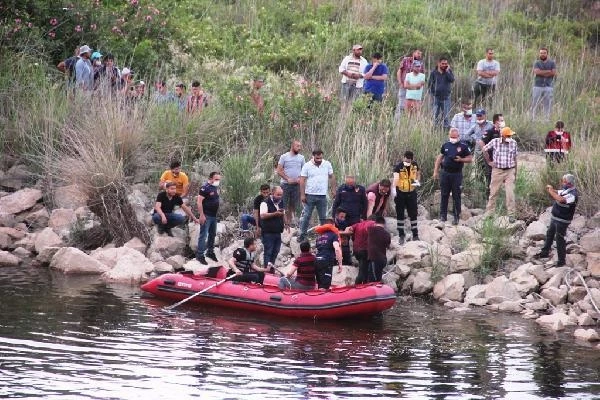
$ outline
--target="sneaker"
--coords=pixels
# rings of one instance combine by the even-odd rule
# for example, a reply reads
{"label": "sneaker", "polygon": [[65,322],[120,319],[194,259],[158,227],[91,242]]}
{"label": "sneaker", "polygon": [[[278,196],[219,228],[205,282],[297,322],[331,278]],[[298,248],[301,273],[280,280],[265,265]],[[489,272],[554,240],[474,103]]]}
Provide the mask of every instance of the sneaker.
{"label": "sneaker", "polygon": [[174,237],[173,232],[172,234],[171,228],[165,228],[164,231],[168,236],[173,237]]}
{"label": "sneaker", "polygon": [[557,261],[554,266],[555,267],[562,267],[566,266],[566,262],[564,261]]}
{"label": "sneaker", "polygon": [[214,252],[209,252],[205,253],[205,256],[215,261],[216,262],[218,262],[218,260]]}
{"label": "sneaker", "polygon": [[540,251],[540,252],[534,255],[533,257],[534,259],[549,258],[549,253],[544,251]]}
{"label": "sneaker", "polygon": [[205,255],[199,255],[201,256],[197,256],[196,259],[197,260],[202,264],[204,265],[208,265],[208,264],[204,256]]}
{"label": "sneaker", "polygon": [[403,236],[399,236],[398,241],[399,244],[402,245],[405,243],[405,237]]}
{"label": "sneaker", "polygon": [[165,233],[165,228],[163,226],[159,225],[157,225],[157,232],[158,234],[162,234]]}
{"label": "sneaker", "polygon": [[267,265],[267,270],[268,268],[269,273],[274,274],[275,274],[276,271],[274,266],[270,261]]}

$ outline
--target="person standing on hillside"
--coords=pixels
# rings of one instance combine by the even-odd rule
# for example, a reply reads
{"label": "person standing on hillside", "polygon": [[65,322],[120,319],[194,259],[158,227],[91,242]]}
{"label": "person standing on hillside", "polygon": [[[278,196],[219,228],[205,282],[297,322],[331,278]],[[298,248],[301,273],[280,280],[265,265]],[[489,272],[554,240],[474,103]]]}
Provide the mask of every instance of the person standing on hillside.
{"label": "person standing on hillside", "polygon": [[93,91],[94,87],[94,78],[93,67],[90,60],[92,50],[89,46],[85,45],[80,47],[79,54],[79,58],[75,65],[76,83],[76,88],[85,92],[89,92]]}
{"label": "person standing on hillside", "polygon": [[283,190],[278,186],[273,188],[271,195],[261,203],[259,212],[261,229],[261,236],[264,249],[264,266],[269,270],[273,270],[276,260],[280,250],[282,241],[281,236],[284,229],[284,223],[285,207],[282,200],[283,196]]}
{"label": "person standing on hillside", "polygon": [[569,132],[564,131],[564,122],[559,120],[555,125],[555,129],[547,133],[545,140],[546,145],[545,150],[547,158],[550,162],[555,162],[560,163],[565,159],[571,148],[572,144],[571,136]]}
{"label": "person standing on hillside", "polygon": [[553,84],[556,73],[556,65],[554,60],[548,59],[548,49],[544,47],[539,50],[539,59],[535,62],[533,67],[534,79],[534,85],[532,95],[532,116],[535,118],[536,111],[541,102],[546,118],[549,117],[552,109],[553,101]]}
{"label": "person standing on hillside", "polygon": [[389,247],[391,243],[391,235],[385,228],[385,218],[377,215],[374,220],[375,224],[367,228],[367,254],[369,265],[369,272],[367,278],[367,282],[380,282],[382,279],[382,273],[387,263],[387,258],[386,251]]}
{"label": "person standing on hillside", "polygon": [[197,206],[199,214],[198,218],[201,225],[197,246],[196,259],[202,264],[207,265],[206,256],[217,262],[218,260],[214,252],[214,245],[217,227],[217,214],[219,207],[220,198],[218,189],[221,181],[221,176],[219,172],[214,171],[209,174],[209,178],[207,182],[203,184],[199,191],[197,198]]}
{"label": "person standing on hillside", "polygon": [[155,91],[153,94],[153,100],[156,104],[161,105],[166,105],[172,103],[174,100],[174,94],[168,90],[166,80],[162,79],[158,79],[155,83]]}
{"label": "person standing on hillside", "polygon": [[71,89],[75,86],[76,80],[76,75],[75,68],[76,64],[79,59],[79,53],[80,47],[76,47],[75,52],[74,50],[74,55],[62,61],[57,65],[57,69],[65,74],[67,79],[67,88]]}
{"label": "person standing on hillside", "polygon": [[201,86],[200,82],[196,80],[192,82],[192,93],[187,99],[186,105],[186,109],[187,113],[191,115],[201,112],[204,108],[208,106],[208,98],[206,94]]}
{"label": "person standing on hillside", "polygon": [[384,216],[387,208],[387,204],[391,193],[391,183],[389,179],[382,179],[380,182],[376,182],[368,186],[366,190],[367,198],[367,207],[366,218],[368,218],[372,215]]}
{"label": "person standing on hillside", "polygon": [[176,192],[182,199],[186,200],[188,195],[189,187],[189,178],[185,173],[181,171],[181,161],[172,161],[170,164],[169,169],[163,172],[160,178],[159,185],[160,189],[165,189],[168,182],[172,182],[176,184]]}
{"label": "person standing on hillside", "polygon": [[[505,127],[504,115],[500,114],[493,114],[492,127],[485,132],[478,143],[479,148],[481,149],[495,138],[499,138],[500,136],[501,129]],[[489,198],[490,186],[493,163],[494,151],[495,150],[491,149],[487,151],[482,150],[484,171],[486,179],[486,198]]]}
{"label": "person standing on hillside", "polygon": [[364,84],[363,73],[368,63],[366,59],[362,55],[363,47],[359,43],[352,46],[352,53],[343,59],[339,67],[339,72],[342,76],[341,99],[343,108],[349,103],[353,102],[361,93]]}
{"label": "person standing on hillside", "polygon": [[174,101],[178,108],[180,112],[183,112],[186,108],[187,100],[186,91],[187,89],[185,84],[181,83],[180,83],[176,85],[175,90],[175,96]]}
{"label": "person standing on hillside", "polygon": [[429,91],[432,97],[432,105],[435,122],[437,126],[443,125],[444,130],[449,129],[450,125],[449,121],[449,117],[451,106],[451,95],[452,85],[455,80],[452,69],[450,68],[447,57],[440,57],[438,61],[437,68],[431,71],[429,78],[428,85]]}
{"label": "person standing on hillside", "polygon": [[474,99],[473,103],[474,105],[478,104],[478,101],[482,103],[491,98],[496,90],[497,78],[500,72],[500,65],[498,61],[494,59],[495,55],[494,49],[490,48],[486,48],[486,57],[478,62],[476,67],[477,77],[473,87]]}
{"label": "person standing on hillside", "polygon": [[[332,166],[330,162],[323,159],[323,150],[317,149],[312,152],[313,158],[302,167],[300,178],[300,191],[301,201],[304,206],[300,220],[300,229],[297,241],[302,242],[306,240],[306,236],[311,217],[314,210],[316,207],[319,218],[321,224],[323,224],[327,215],[327,195],[329,190],[335,188],[336,184]],[[332,192],[332,197],[336,194]]]}
{"label": "person standing on hillside", "polygon": [[[449,133],[449,140],[442,145],[440,152],[435,161],[433,179],[440,177],[440,188],[441,192],[440,211],[440,221],[445,222],[447,218],[448,205],[450,193],[452,194],[454,209],[453,225],[458,225],[461,212],[461,196],[463,176],[462,172],[464,164],[472,162],[472,156],[466,143],[460,142],[458,130],[455,128],[450,128]],[[442,170],[441,177],[439,173],[440,167]]]}
{"label": "person standing on hillside", "polygon": [[543,247],[539,253],[534,256],[534,258],[547,258],[549,257],[553,241],[556,239],[556,248],[558,256],[556,267],[561,267],[566,265],[566,243],[565,238],[567,229],[573,218],[579,197],[577,189],[575,186],[575,177],[571,174],[565,174],[562,178],[561,183],[562,187],[558,190],[549,185],[545,186],[547,191],[554,201],[551,212],[551,217],[549,226],[546,235],[546,239]]}
{"label": "person standing on hillside", "polygon": [[334,201],[332,207],[332,215],[335,216],[339,208],[345,210],[346,214],[346,220],[348,225],[352,225],[366,218],[367,204],[366,192],[364,186],[356,184],[355,177],[349,175],[345,177],[345,183],[337,189]]}
{"label": "person standing on hillside", "polygon": [[398,93],[398,102],[395,113],[395,118],[396,122],[398,122],[402,113],[405,109],[406,95],[405,81],[406,75],[412,71],[412,65],[415,60],[421,62],[421,65],[418,72],[425,73],[424,66],[422,62],[422,51],[418,49],[414,49],[411,56],[406,56],[402,58],[399,68],[396,75],[397,79],[397,84],[399,88]]}
{"label": "person standing on hillside", "polygon": [[385,81],[387,80],[389,71],[387,66],[383,62],[381,53],[376,52],[372,56],[372,62],[366,66],[364,72],[364,93],[372,96],[369,103],[378,102],[382,102],[385,89]]}
{"label": "person standing on hillside", "polygon": [[302,145],[299,140],[295,139],[291,143],[290,151],[281,155],[277,163],[276,172],[281,179],[281,185],[284,194],[283,199],[285,206],[286,204],[285,219],[286,225],[290,226],[295,218],[297,209],[300,203],[300,175],[305,162],[305,157],[300,153],[302,149]]}
{"label": "person standing on hillside", "polygon": [[397,220],[397,228],[399,235],[399,244],[405,243],[405,209],[411,222],[411,229],[413,242],[419,240],[417,221],[418,212],[417,195],[416,188],[420,186],[421,173],[418,165],[414,159],[414,154],[411,150],[404,153],[403,161],[396,165],[393,172],[393,182],[392,186],[395,190],[395,201]]}
{"label": "person standing on hillside", "polygon": [[412,65],[412,72],[406,75],[404,86],[406,90],[406,100],[405,105],[407,112],[414,114],[418,113],[420,111],[423,97],[423,88],[425,84],[425,74],[420,72],[422,65],[420,61],[414,61]]}
{"label": "person standing on hillside", "polygon": [[516,214],[516,206],[514,190],[517,173],[517,163],[518,147],[516,141],[511,137],[516,133],[508,127],[501,128],[501,137],[493,139],[483,147],[483,151],[493,150],[493,166],[490,187],[490,194],[486,208],[486,214],[489,215],[495,211],[496,201],[501,185],[505,188],[507,214],[513,219]]}
{"label": "person standing on hillside", "polygon": [[114,63],[114,57],[111,53],[107,53],[104,57],[103,64],[98,71],[95,72],[94,78],[97,83],[96,84],[103,93],[105,95],[109,93],[114,93],[118,87],[120,79],[120,73],[118,69]]}

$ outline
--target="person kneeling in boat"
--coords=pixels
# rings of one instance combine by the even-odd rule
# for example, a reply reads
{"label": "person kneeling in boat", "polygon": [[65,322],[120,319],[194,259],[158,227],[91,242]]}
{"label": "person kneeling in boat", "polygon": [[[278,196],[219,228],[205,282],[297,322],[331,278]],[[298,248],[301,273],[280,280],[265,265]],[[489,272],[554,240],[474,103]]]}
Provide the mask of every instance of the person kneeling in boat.
{"label": "person kneeling in boat", "polygon": [[250,282],[262,284],[267,268],[260,267],[255,264],[256,246],[255,238],[246,238],[244,241],[244,248],[239,248],[235,250],[232,257],[229,261],[230,270],[237,275],[230,280],[240,282]]}
{"label": "person kneeling in boat", "polygon": [[316,241],[316,247],[317,251],[316,258],[316,277],[319,289],[328,289],[331,285],[333,270],[334,265],[338,264],[338,272],[342,271],[342,251],[340,241],[339,231],[334,225],[334,220],[328,219],[325,224],[313,228],[319,235]]}
{"label": "person kneeling in boat", "polygon": [[[305,241],[300,244],[301,254],[297,257],[296,257],[292,266],[286,274],[280,278],[279,284],[279,288],[284,289],[313,290],[316,282],[315,275],[315,264],[316,258],[311,252],[311,247],[309,242]],[[295,272],[296,276],[295,280],[290,280]]]}

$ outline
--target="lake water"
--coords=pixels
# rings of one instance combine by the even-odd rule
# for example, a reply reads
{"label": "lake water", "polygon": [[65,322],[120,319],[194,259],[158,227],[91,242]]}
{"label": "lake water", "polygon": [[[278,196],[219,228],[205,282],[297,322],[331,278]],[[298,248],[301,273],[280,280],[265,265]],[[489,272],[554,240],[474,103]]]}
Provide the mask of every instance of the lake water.
{"label": "lake water", "polygon": [[89,399],[374,399],[392,398],[423,399],[536,399],[559,398],[600,399],[600,351],[573,342],[571,335],[547,333],[534,323],[515,316],[478,310],[464,314],[418,300],[399,300],[395,307],[379,318],[355,321],[295,321],[226,310],[183,306],[172,313],[162,312],[162,302],[141,298],[138,286],[104,284],[91,277],[69,277],[34,268],[0,268],[0,398]]}

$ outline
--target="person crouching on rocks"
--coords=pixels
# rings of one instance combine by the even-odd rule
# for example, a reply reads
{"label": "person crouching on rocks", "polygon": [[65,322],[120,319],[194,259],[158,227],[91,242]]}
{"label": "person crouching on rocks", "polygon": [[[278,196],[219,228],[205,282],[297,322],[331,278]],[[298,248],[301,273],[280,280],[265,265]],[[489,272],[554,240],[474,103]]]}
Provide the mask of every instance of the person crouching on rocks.
{"label": "person crouching on rocks", "polygon": [[567,229],[573,218],[578,201],[579,195],[575,185],[575,177],[571,174],[565,174],[562,178],[562,188],[559,190],[554,189],[551,185],[547,185],[546,189],[548,193],[554,200],[551,212],[551,218],[549,226],[547,230],[545,244],[539,253],[533,257],[537,259],[549,257],[552,243],[556,238],[556,246],[558,257],[557,263],[553,266],[561,267],[566,265],[566,243],[565,238]]}
{"label": "person crouching on rocks", "polygon": [[186,217],[180,214],[173,213],[175,206],[181,207],[187,216],[196,223],[200,222],[194,215],[189,207],[185,204],[180,196],[176,192],[177,188],[175,182],[166,182],[164,186],[166,191],[161,191],[157,196],[154,208],[154,212],[152,218],[153,222],[157,225],[158,234],[165,233],[169,236],[173,236],[170,228],[186,223]]}
{"label": "person crouching on rocks", "polygon": [[[300,244],[301,254],[295,258],[294,262],[290,270],[284,276],[280,278],[279,284],[279,288],[284,289],[288,288],[302,290],[310,290],[314,289],[316,281],[315,274],[315,266],[316,258],[311,252],[311,247],[309,242],[305,241]],[[289,280],[295,272],[296,276],[295,280]]]}
{"label": "person crouching on rocks", "polygon": [[250,282],[262,284],[264,280],[265,273],[267,268],[260,267],[255,263],[256,249],[256,242],[254,238],[246,238],[244,241],[244,248],[237,248],[228,262],[231,270],[237,275],[231,280],[241,282]]}

